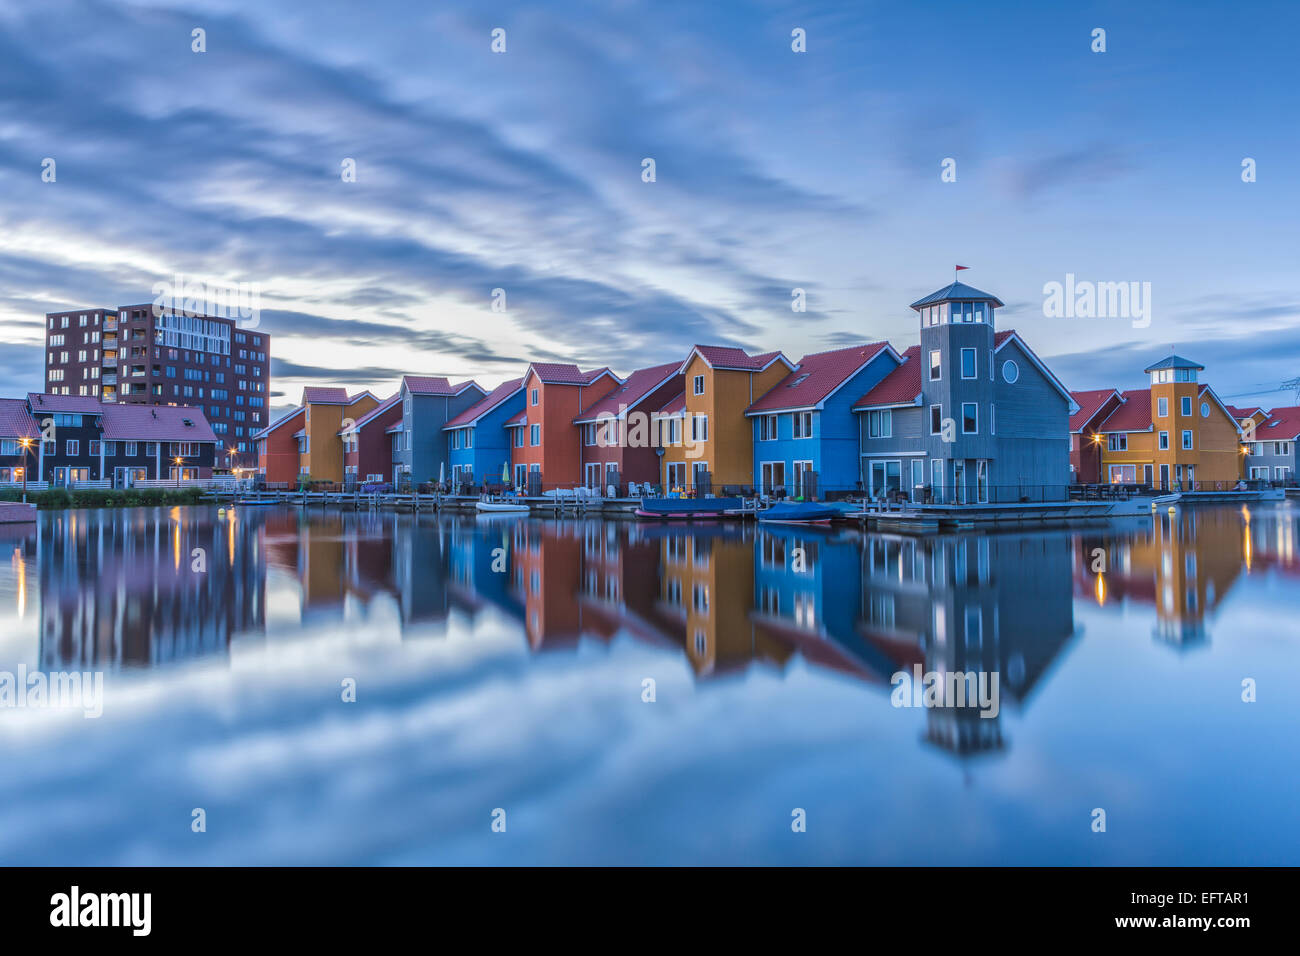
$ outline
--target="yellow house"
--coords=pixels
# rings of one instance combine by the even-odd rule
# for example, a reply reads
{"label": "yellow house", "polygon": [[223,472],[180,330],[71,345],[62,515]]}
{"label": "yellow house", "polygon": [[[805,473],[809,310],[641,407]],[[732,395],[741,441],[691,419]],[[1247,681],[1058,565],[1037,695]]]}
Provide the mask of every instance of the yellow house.
{"label": "yellow house", "polygon": [[753,486],[753,428],[745,413],[749,406],[795,368],[780,351],[751,355],[740,348],[696,345],[681,366],[686,392],[662,412],[659,440],[664,450],[661,463],[661,477],[665,488],[682,487],[697,493],[720,492],[723,486]]}
{"label": "yellow house", "polygon": [[1122,403],[1095,429],[1101,441],[1102,479],[1111,483],[1142,484],[1165,490],[1225,490],[1233,487],[1242,475],[1241,428],[1239,422],[1208,385],[1198,383],[1198,374],[1205,367],[1174,354],[1147,368],[1150,388],[1122,392]]}
{"label": "yellow house", "polygon": [[303,390],[304,427],[296,436],[299,446],[299,476],[318,481],[344,482],[344,455],[342,439],[338,434],[346,422],[351,423],[375,408],[380,403],[378,399],[367,390],[349,398],[345,388],[329,387],[308,387]]}

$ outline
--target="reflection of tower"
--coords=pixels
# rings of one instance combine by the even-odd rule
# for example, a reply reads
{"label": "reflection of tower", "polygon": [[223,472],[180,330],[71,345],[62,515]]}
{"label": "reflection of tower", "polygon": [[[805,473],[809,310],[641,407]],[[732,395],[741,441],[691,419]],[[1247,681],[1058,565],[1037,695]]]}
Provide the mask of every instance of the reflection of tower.
{"label": "reflection of tower", "polygon": [[264,629],[265,569],[258,541],[260,530],[257,513],[217,515],[206,511],[173,509],[71,512],[52,515],[42,528],[40,544],[41,632],[40,660],[46,669],[114,668],[126,665],[150,665],[225,652],[233,635]]}
{"label": "reflection of tower", "polygon": [[1071,545],[1065,534],[947,536],[923,539],[874,535],[865,542],[863,552],[861,618],[858,628],[866,645],[895,669],[913,673],[914,664],[922,663],[922,672],[983,674],[990,691],[992,675],[997,675],[999,717],[980,717],[980,706],[944,706],[926,709],[927,740],[952,753],[964,755],[996,751],[1004,747],[1000,711],[1010,704],[1023,708],[1045,670],[1074,632],[1071,586]]}

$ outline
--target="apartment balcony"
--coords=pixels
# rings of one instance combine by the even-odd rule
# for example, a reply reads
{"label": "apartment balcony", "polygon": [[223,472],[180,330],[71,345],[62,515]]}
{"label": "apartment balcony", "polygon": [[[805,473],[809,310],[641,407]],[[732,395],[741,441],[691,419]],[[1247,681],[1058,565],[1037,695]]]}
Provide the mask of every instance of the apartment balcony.
{"label": "apartment balcony", "polygon": [[102,327],[105,332],[116,332],[117,328],[117,319],[110,319],[106,317],[103,322],[103,326]]}
{"label": "apartment balcony", "polygon": [[101,390],[101,403],[115,403],[117,400],[117,396],[116,389],[106,387]]}
{"label": "apartment balcony", "polygon": [[101,357],[101,367],[108,368],[117,366],[117,357],[115,353],[113,354],[104,353]]}

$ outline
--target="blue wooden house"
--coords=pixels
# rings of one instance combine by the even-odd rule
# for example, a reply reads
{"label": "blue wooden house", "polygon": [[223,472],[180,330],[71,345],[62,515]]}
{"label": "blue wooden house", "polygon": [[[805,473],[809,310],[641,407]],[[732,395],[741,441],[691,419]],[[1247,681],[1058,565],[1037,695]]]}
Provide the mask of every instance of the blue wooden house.
{"label": "blue wooden house", "polygon": [[1078,407],[1065,387],[1013,330],[996,332],[995,313],[1003,304],[999,299],[957,281],[912,304],[920,319],[920,344],[905,351],[902,363],[852,405],[859,418],[862,485],[872,498],[901,493],[911,499],[951,505],[1065,500],[1071,480],[1069,417]]}
{"label": "blue wooden house", "polygon": [[858,424],[851,410],[855,400],[900,366],[903,358],[885,341],[803,356],[793,370],[748,407],[746,413],[753,431],[753,474],[756,487],[762,493],[814,498],[858,491],[860,477]]}
{"label": "blue wooden house", "polygon": [[511,460],[511,431],[507,430],[506,423],[524,411],[523,378],[518,378],[503,383],[442,426],[447,442],[450,477],[454,485],[465,483],[500,482]]}

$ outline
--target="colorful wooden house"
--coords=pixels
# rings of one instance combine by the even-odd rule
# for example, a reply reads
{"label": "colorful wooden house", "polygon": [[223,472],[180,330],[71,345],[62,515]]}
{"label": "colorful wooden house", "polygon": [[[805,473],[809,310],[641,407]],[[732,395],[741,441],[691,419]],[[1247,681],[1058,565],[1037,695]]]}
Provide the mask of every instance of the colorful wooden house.
{"label": "colorful wooden house", "polygon": [[387,430],[401,421],[400,391],[377,405],[369,412],[354,420],[346,420],[338,434],[343,446],[344,464],[344,483],[349,486],[368,483],[391,483],[393,479],[392,439]]}
{"label": "colorful wooden house", "polygon": [[807,355],[783,378],[747,408],[753,443],[752,473],[759,492],[814,498],[859,491],[860,469],[858,423],[851,410],[854,402],[902,363],[902,357],[885,341]]}
{"label": "colorful wooden house", "polygon": [[1198,382],[1198,375],[1205,367],[1175,354],[1146,368],[1150,388],[1122,392],[1123,402],[1104,420],[1091,426],[1104,440],[1101,444],[1101,480],[1111,483],[1140,484],[1163,490],[1219,490],[1233,487],[1243,474],[1242,426],[1209,386]]}
{"label": "colorful wooden house", "polygon": [[399,485],[444,481],[449,477],[448,442],[443,426],[485,396],[485,390],[471,380],[453,385],[446,377],[405,375],[399,390],[402,407],[402,422],[396,430],[394,480]]}
{"label": "colorful wooden house", "polygon": [[1103,482],[1101,455],[1101,447],[1104,437],[1097,429],[1124,401],[1123,396],[1117,389],[1106,389],[1075,391],[1071,393],[1079,409],[1070,417],[1070,466],[1076,483],[1095,484]]}
{"label": "colorful wooden house", "polygon": [[1065,500],[1070,482],[1068,433],[1070,416],[1078,409],[1068,391],[1014,330],[997,331],[995,316],[1001,300],[957,281],[912,304],[920,319],[920,345],[906,350],[901,364],[852,405],[859,415],[863,489],[873,498],[898,494],[943,504],[969,504]]}
{"label": "colorful wooden house", "polygon": [[506,423],[520,415],[524,409],[523,378],[516,378],[503,383],[446,423],[442,428],[447,436],[451,479],[454,486],[459,487],[467,484],[500,483],[511,462],[511,431],[505,428]]}
{"label": "colorful wooden house", "polygon": [[719,492],[724,488],[741,488],[754,486],[754,434],[745,419],[746,410],[795,368],[780,351],[751,355],[740,348],[696,345],[679,368],[684,378],[684,400],[669,402],[661,411],[659,442],[665,453],[661,456],[661,480],[665,488],[683,488],[698,495]]}
{"label": "colorful wooden house", "polygon": [[301,406],[304,411],[302,429],[294,435],[299,440],[299,477],[306,479],[339,483],[344,482],[344,462],[343,443],[338,435],[344,426],[367,414],[379,404],[379,399],[367,390],[350,397],[345,389],[340,387],[306,387],[303,391]]}
{"label": "colorful wooden house", "polygon": [[[1241,410],[1245,415],[1238,414],[1238,420],[1243,426],[1243,440],[1246,448],[1245,463],[1245,477],[1256,480],[1267,480],[1276,484],[1293,485],[1300,472],[1298,454],[1300,447],[1300,406],[1274,408],[1266,413],[1263,409],[1234,410],[1234,414]],[[1257,420],[1257,415],[1262,416],[1262,420]]]}
{"label": "colorful wooden house", "polygon": [[270,485],[290,485],[296,483],[299,477],[300,457],[300,440],[297,436],[304,433],[305,407],[297,406],[272,423],[266,428],[254,434],[258,456],[258,472],[262,481]]}
{"label": "colorful wooden house", "polygon": [[636,370],[602,398],[575,417],[574,423],[580,430],[582,476],[585,487],[606,491],[612,487],[621,495],[629,483],[658,484],[660,473],[656,438],[657,420],[654,415],[668,400],[681,395],[683,391],[680,363],[675,362]]}
{"label": "colorful wooden house", "polygon": [[623,382],[608,367],[582,372],[576,365],[559,363],[531,363],[524,377],[525,406],[522,420],[515,419],[506,424],[513,434],[512,460],[517,485],[527,487],[531,493],[554,489],[578,487],[582,484],[580,432],[573,422]]}

